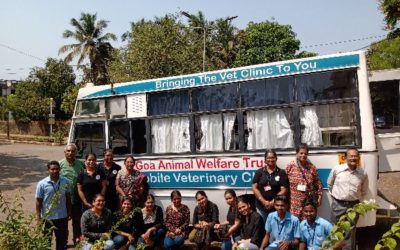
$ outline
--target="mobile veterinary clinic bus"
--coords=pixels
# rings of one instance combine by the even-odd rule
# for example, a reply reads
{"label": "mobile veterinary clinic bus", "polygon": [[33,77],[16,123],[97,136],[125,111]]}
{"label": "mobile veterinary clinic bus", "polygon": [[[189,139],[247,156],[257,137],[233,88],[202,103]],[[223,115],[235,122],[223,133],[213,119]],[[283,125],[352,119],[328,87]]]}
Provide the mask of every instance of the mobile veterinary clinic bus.
{"label": "mobile veterinary clinic bus", "polygon": [[[201,73],[117,84],[112,88],[108,85],[80,88],[70,131],[69,142],[76,144],[81,155],[92,152],[100,156],[105,148],[113,148],[116,161],[122,166],[126,155],[133,154],[137,160],[135,168],[146,173],[153,193],[164,207],[171,202],[169,198],[171,190],[178,189],[182,192],[184,203],[189,205],[192,212],[195,205],[194,195],[197,190],[204,189],[211,200],[219,205],[221,219],[225,217],[227,209],[223,196],[225,188],[232,188],[240,194],[251,193],[252,178],[256,170],[264,165],[263,156],[266,148],[276,149],[278,156],[278,167],[285,168],[288,162],[295,159],[295,145],[306,142],[310,147],[309,159],[318,167],[318,172],[325,187],[327,178],[332,167],[344,161],[343,154],[349,145],[359,148],[361,155],[360,163],[369,175],[369,189],[368,198],[375,198],[377,194],[377,179],[378,159],[374,135],[372,112],[365,56],[362,51],[286,61]],[[324,192],[323,203],[319,214],[327,219],[330,215],[330,197]],[[375,225],[375,213],[370,213],[360,221],[360,225]]]}

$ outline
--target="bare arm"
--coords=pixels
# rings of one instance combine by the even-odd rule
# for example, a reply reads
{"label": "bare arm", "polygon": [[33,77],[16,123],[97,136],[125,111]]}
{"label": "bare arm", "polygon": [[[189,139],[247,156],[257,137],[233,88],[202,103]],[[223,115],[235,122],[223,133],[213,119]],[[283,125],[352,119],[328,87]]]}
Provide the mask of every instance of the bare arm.
{"label": "bare arm", "polygon": [[82,202],[86,207],[91,208],[91,204],[88,203],[86,199],[82,189],[82,185],[78,183],[77,186],[78,194],[80,198],[82,201]]}
{"label": "bare arm", "polygon": [[299,250],[307,250],[306,247],[306,243],[302,242],[300,242],[299,246]]}
{"label": "bare arm", "polygon": [[268,208],[270,206],[270,202],[264,199],[261,193],[258,189],[258,183],[254,183],[253,185],[252,183],[252,189],[254,194],[256,198],[264,207]]}
{"label": "bare arm", "polygon": [[103,196],[106,194],[107,184],[107,180],[103,180],[102,182],[102,186],[101,193]]}
{"label": "bare arm", "polygon": [[42,208],[43,200],[42,198],[36,198],[36,214],[38,219],[42,218],[41,217],[41,212]]}
{"label": "bare arm", "polygon": [[261,244],[260,249],[260,250],[264,250],[269,244],[270,233],[268,232],[266,232]]}

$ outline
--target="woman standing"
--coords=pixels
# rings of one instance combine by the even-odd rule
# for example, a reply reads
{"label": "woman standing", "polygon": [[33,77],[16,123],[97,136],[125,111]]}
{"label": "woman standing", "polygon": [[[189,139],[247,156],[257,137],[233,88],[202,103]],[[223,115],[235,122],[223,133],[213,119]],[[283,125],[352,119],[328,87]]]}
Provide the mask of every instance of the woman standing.
{"label": "woman standing", "polygon": [[197,231],[196,236],[196,242],[198,249],[202,249],[211,243],[211,241],[216,240],[217,236],[214,231],[214,225],[219,223],[219,211],[217,205],[212,202],[208,200],[207,194],[203,191],[197,191],[195,197],[198,204],[195,208],[193,216],[193,223],[194,227]]}
{"label": "woman standing", "polygon": [[182,199],[181,193],[177,190],[171,191],[171,198],[172,204],[167,207],[165,215],[166,215],[165,221],[165,225],[167,230],[166,236],[164,240],[164,249],[173,249],[178,248],[184,244],[185,239],[188,232],[188,228],[190,221],[190,212],[189,208],[185,205],[181,203]]}
{"label": "woman standing", "polygon": [[222,242],[221,249],[224,250],[228,250],[232,249],[232,239],[231,239],[233,236],[233,240],[237,235],[237,231],[240,225],[240,221],[238,218],[238,200],[235,191],[231,189],[229,189],[225,191],[224,196],[225,200],[229,207],[226,218],[226,221],[225,221],[220,224],[217,224],[213,227],[217,230],[221,230],[225,225],[226,229],[226,230],[223,236],[222,234]]}
{"label": "woman standing", "polygon": [[[110,235],[109,234],[112,224],[112,215],[111,211],[105,208],[105,199],[103,195],[98,194],[93,197],[92,207],[84,212],[81,218],[81,230],[83,235],[88,242],[83,246],[83,250],[89,250],[96,241],[102,238],[108,239]],[[112,240],[106,240],[104,248],[105,250],[114,249]]]}
{"label": "woman standing", "polygon": [[256,205],[257,211],[262,217],[265,222],[269,213],[274,211],[274,198],[278,195],[285,195],[288,193],[289,187],[288,177],[285,171],[277,167],[277,155],[274,150],[268,149],[270,150],[266,150],[264,157],[265,162],[265,166],[257,170],[254,176],[253,180],[252,189],[254,194],[256,198]]}
{"label": "woman standing", "polygon": [[[115,218],[114,222],[117,223],[121,220],[125,221],[119,225],[117,229],[116,234],[113,238],[114,244],[116,249],[125,249],[134,250],[135,246],[138,242],[139,238],[142,233],[142,229],[144,225],[143,218],[141,212],[132,212],[133,204],[131,200],[127,197],[124,197],[121,204],[121,209],[115,214]],[[123,219],[128,216],[130,217],[126,220]]]}
{"label": "woman standing", "polygon": [[264,234],[263,226],[264,228],[264,223],[260,215],[252,208],[250,200],[244,196],[240,196],[238,199],[238,206],[240,222],[240,236],[236,239],[232,249],[242,248],[240,249],[256,250],[260,249],[260,247]]}
{"label": "woman standing", "polygon": [[125,171],[121,170],[118,173],[116,179],[116,190],[119,194],[121,199],[126,196],[132,199],[135,206],[139,206],[142,207],[148,193],[148,189],[147,176],[139,171],[134,169],[135,164],[135,160],[133,156],[129,156],[125,159],[124,164],[126,169]]}
{"label": "woman standing", "polygon": [[115,185],[116,179],[117,174],[120,169],[121,171],[121,166],[120,166],[113,161],[113,153],[112,149],[105,149],[103,153],[103,162],[99,163],[98,166],[105,173],[106,183],[107,188],[105,196],[106,200],[106,207],[112,211],[112,212],[116,212],[118,210],[119,204],[118,206],[119,201]]}
{"label": "woman standing", "polygon": [[288,164],[286,170],[288,176],[290,187],[290,213],[300,218],[301,218],[302,214],[302,203],[308,198],[312,198],[317,201],[318,207],[321,203],[322,195],[322,184],[316,168],[308,159],[308,155],[309,149],[306,144],[301,144],[296,147],[296,161],[293,161]]}
{"label": "woman standing", "polygon": [[84,171],[79,174],[77,180],[77,184],[78,194],[82,202],[83,206],[83,212],[87,209],[92,208],[92,202],[95,195],[101,193],[104,197],[106,190],[106,183],[105,176],[104,172],[100,169],[96,167],[96,155],[92,153],[88,153],[85,158],[85,165],[86,167]]}
{"label": "woman standing", "polygon": [[164,221],[162,208],[156,205],[155,204],[155,199],[153,195],[149,194],[146,199],[144,208],[142,210],[144,225],[144,232],[141,236],[144,240],[147,246],[151,247],[154,246],[160,246],[162,242],[165,235]]}

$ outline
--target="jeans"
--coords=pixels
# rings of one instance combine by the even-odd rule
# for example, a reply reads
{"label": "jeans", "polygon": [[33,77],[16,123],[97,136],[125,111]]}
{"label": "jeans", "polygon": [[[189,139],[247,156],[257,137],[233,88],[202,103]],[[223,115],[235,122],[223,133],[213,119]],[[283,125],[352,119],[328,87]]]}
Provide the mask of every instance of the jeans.
{"label": "jeans", "polygon": [[[112,241],[113,239],[115,249],[118,249],[125,245],[126,245],[128,238],[121,235],[117,235],[112,238]],[[129,245],[128,249],[130,250],[134,250],[135,248],[134,246],[138,243],[138,239],[134,239],[136,240],[131,244]]]}
{"label": "jeans", "polygon": [[164,240],[164,248],[166,249],[170,249],[177,248],[183,245],[185,240],[185,237],[181,236],[178,236],[174,238],[169,237],[165,237]]}
{"label": "jeans", "polygon": [[[114,248],[114,242],[111,240],[107,240],[105,243],[103,250],[113,250]],[[93,245],[92,243],[86,243],[82,248],[82,250],[90,250]]]}
{"label": "jeans", "polygon": [[161,246],[162,243],[166,233],[166,229],[163,227],[159,227],[156,231],[151,233],[150,236],[151,239],[153,239],[155,247],[156,246]]}
{"label": "jeans", "polygon": [[232,248],[232,240],[230,239],[223,239],[222,242],[221,246],[221,250],[231,250]]}
{"label": "jeans", "polygon": [[68,218],[65,218],[61,219],[57,219],[45,222],[45,230],[44,228],[46,235],[49,231],[50,235],[54,232],[56,240],[56,250],[63,250],[67,249],[68,233]]}

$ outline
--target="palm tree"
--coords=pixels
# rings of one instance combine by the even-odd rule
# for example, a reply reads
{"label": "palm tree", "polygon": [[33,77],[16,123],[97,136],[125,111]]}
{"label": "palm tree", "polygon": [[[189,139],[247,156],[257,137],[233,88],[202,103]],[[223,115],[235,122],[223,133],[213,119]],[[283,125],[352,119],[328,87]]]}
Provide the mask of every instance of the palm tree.
{"label": "palm tree", "polygon": [[71,38],[76,39],[77,43],[62,46],[59,50],[59,54],[69,52],[64,60],[68,63],[72,61],[74,57],[79,57],[77,64],[80,65],[86,59],[88,59],[90,63],[90,71],[92,80],[95,85],[99,84],[100,80],[109,81],[108,73],[107,69],[109,61],[111,57],[111,52],[113,48],[109,41],[111,40],[116,41],[117,39],[114,34],[110,33],[103,34],[104,29],[108,26],[108,21],[102,20],[97,20],[97,14],[81,13],[79,20],[72,18],[70,22],[75,29],[75,31],[65,30],[63,34],[63,38]]}

